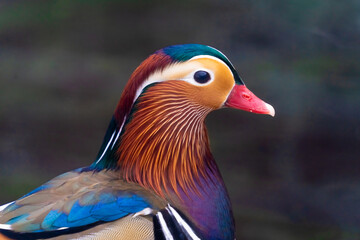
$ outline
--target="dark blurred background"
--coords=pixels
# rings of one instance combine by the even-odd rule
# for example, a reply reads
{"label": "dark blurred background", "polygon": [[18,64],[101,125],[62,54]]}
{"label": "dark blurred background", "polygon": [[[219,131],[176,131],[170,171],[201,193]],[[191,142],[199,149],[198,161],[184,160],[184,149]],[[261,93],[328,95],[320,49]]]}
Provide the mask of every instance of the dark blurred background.
{"label": "dark blurred background", "polygon": [[251,1],[247,0],[218,1],[212,0],[183,1],[107,0],[48,0],[40,1],[0,0],[0,204],[16,199],[49,179],[69,170],[88,165],[95,159],[109,121],[128,77],[141,61],[154,51],[168,45],[186,43],[199,43],[213,46],[225,53],[236,67],[249,88],[257,95],[274,106],[276,110],[275,118],[227,109],[211,113],[207,120],[213,151],[224,177],[232,199],[237,226],[237,240],[328,240],[332,239],[355,240],[360,238],[360,1],[266,0]]}

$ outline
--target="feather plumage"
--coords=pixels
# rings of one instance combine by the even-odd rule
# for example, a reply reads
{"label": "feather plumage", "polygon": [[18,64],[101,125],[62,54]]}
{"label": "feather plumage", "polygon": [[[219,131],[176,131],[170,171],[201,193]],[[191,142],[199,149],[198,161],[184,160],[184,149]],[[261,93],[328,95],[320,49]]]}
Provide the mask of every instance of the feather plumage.
{"label": "feather plumage", "polygon": [[11,230],[19,232],[42,232],[47,231],[62,230],[73,227],[81,227],[90,224],[102,222],[109,222],[140,211],[148,207],[159,209],[163,208],[166,202],[153,193],[152,194],[136,184],[124,181],[118,178],[118,173],[109,171],[102,171],[95,174],[91,171],[83,171],[79,170],[66,173],[50,181],[30,194],[26,195],[8,206],[0,213],[0,219],[2,224],[11,225]]}
{"label": "feather plumage", "polygon": [[185,192],[191,191],[196,192],[195,181],[199,181],[199,177],[205,177],[210,179],[205,169],[212,169],[212,156],[210,152],[207,133],[204,124],[205,115],[212,110],[191,102],[191,98],[186,91],[187,86],[184,82],[178,81],[176,82],[168,82],[158,83],[144,91],[135,104],[133,112],[130,116],[132,121],[125,125],[125,129],[118,152],[119,158],[118,164],[120,169],[123,169],[125,179],[137,182],[145,187],[153,190],[164,197],[164,190],[167,191],[171,190],[178,194],[179,186]]}
{"label": "feather plumage", "polygon": [[[229,198],[219,170],[210,151],[209,142],[204,120],[208,113],[225,105],[260,113],[275,114],[273,108],[255,97],[245,86],[232,64],[222,53],[212,47],[195,44],[187,44],[167,47],[152,54],[131,75],[118,104],[95,162],[89,167],[83,168],[66,173],[55,178],[17,200],[0,208],[0,232],[13,239],[34,239],[43,238],[66,239],[185,239],[234,239],[234,222]],[[199,70],[207,77],[198,82],[195,75]],[[243,99],[242,93],[252,97]]]}

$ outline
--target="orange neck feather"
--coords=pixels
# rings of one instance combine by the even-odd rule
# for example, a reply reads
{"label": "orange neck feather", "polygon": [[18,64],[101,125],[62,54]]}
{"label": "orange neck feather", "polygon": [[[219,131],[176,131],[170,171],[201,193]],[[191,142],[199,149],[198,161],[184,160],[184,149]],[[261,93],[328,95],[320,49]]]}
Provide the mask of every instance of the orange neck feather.
{"label": "orange neck feather", "polygon": [[213,172],[216,167],[209,146],[208,136],[204,122],[205,117],[212,109],[206,108],[198,104],[191,100],[193,96],[187,95],[189,91],[186,91],[187,83],[180,81],[171,81],[171,83],[167,82],[158,83],[148,88],[138,99],[134,105],[133,110],[122,134],[119,147],[117,152],[119,157],[118,164],[123,176],[126,180],[136,182],[148,189],[151,189],[162,196],[166,193],[173,192],[179,196],[179,188],[186,193],[190,190],[196,193],[196,186],[200,185],[200,178],[210,178],[209,173]]}

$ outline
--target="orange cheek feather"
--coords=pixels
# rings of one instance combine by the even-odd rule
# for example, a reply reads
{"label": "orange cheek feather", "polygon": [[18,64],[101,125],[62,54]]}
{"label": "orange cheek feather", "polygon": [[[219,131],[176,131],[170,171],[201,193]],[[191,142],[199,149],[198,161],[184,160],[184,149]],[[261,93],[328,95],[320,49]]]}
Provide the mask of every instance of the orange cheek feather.
{"label": "orange cheek feather", "polygon": [[212,69],[214,73],[214,80],[210,84],[203,86],[196,86],[196,89],[193,90],[191,96],[199,103],[204,106],[206,106],[212,109],[217,109],[222,107],[235,83],[234,78],[229,68],[223,64],[215,60],[211,59],[207,59],[195,59],[203,65],[205,69]]}

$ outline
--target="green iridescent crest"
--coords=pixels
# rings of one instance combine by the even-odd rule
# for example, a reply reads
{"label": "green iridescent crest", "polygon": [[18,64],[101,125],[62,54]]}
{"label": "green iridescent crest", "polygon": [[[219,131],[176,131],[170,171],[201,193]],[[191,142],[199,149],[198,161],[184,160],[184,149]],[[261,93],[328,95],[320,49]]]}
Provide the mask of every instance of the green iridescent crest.
{"label": "green iridescent crest", "polygon": [[217,58],[221,60],[228,65],[234,76],[236,83],[238,84],[245,85],[232,64],[225,55],[216,49],[209,46],[198,44],[185,44],[183,45],[175,45],[164,48],[161,51],[167,55],[168,55],[175,61],[179,61],[181,62],[186,61],[196,56],[201,55],[209,55]]}

